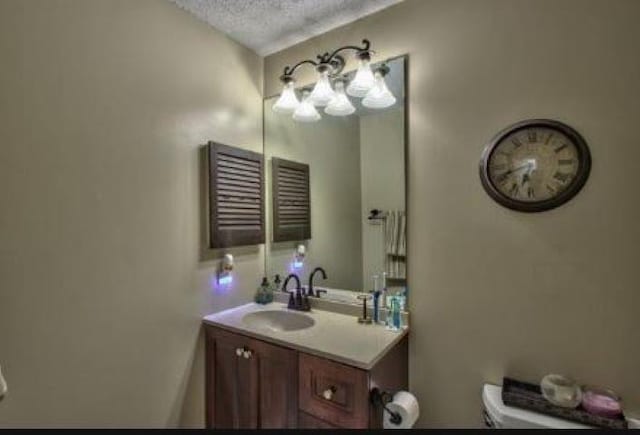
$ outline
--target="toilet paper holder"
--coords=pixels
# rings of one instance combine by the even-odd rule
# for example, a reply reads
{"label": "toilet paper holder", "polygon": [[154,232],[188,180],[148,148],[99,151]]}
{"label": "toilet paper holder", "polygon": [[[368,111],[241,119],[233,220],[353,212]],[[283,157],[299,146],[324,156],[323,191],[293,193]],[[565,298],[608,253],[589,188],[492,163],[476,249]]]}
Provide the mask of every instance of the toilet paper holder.
{"label": "toilet paper holder", "polygon": [[390,422],[396,425],[400,425],[402,422],[402,416],[398,413],[390,410],[386,405],[393,400],[393,395],[386,391],[382,391],[377,388],[373,388],[370,393],[370,398],[371,402],[375,405],[381,405],[390,415]]}

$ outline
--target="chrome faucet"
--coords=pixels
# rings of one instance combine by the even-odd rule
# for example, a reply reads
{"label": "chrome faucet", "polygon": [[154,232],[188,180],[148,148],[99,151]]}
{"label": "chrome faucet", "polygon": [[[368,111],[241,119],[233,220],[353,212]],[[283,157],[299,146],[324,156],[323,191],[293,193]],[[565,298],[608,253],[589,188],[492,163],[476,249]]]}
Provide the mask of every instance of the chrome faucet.
{"label": "chrome faucet", "polygon": [[303,296],[301,283],[299,277],[295,274],[292,273],[286,277],[281,290],[288,293],[287,286],[291,278],[295,279],[296,283],[296,287],[295,291],[289,292],[290,295],[288,303],[288,309],[296,310],[301,311],[310,311],[310,306],[307,294]]}
{"label": "chrome faucet", "polygon": [[316,290],[314,295],[314,292],[313,283],[315,275],[317,272],[321,272],[322,276],[322,278],[326,281],[327,277],[325,270],[321,267],[316,267],[310,275],[309,278],[309,283],[307,291],[308,296],[313,297],[320,297],[320,293],[324,291],[326,294],[326,290]]}

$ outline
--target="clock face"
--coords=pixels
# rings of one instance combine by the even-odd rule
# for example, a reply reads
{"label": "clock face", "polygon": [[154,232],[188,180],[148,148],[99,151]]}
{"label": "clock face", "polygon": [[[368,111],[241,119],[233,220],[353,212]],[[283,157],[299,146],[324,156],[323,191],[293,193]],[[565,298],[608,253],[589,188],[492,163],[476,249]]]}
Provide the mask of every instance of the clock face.
{"label": "clock face", "polygon": [[584,139],[573,129],[556,121],[546,120],[532,120],[519,123],[500,133],[485,150],[481,164],[481,179],[486,190],[493,198],[503,205],[521,211],[541,211],[553,208],[567,201],[577,193],[584,184],[590,169],[590,155]]}

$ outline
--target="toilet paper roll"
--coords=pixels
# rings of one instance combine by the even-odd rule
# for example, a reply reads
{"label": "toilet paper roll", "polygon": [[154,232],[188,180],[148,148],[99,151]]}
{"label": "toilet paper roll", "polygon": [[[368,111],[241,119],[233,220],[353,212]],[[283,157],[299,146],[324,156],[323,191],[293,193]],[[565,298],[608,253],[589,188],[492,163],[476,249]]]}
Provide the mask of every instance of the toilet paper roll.
{"label": "toilet paper roll", "polygon": [[391,414],[386,410],[384,410],[383,424],[383,428],[388,429],[411,429],[419,417],[419,406],[416,397],[407,391],[399,391],[393,396],[393,400],[386,405],[386,406],[390,411],[399,413],[403,421],[398,425],[391,422]]}

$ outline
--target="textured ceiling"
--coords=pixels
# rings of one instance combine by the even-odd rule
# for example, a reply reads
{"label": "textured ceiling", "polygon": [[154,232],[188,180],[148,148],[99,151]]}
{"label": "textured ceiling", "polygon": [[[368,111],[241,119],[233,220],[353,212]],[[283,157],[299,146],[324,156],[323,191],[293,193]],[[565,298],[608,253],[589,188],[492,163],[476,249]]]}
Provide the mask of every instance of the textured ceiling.
{"label": "textured ceiling", "polygon": [[228,35],[233,39],[264,56],[278,51],[342,25],[350,22],[399,2],[403,0],[169,0]]}

